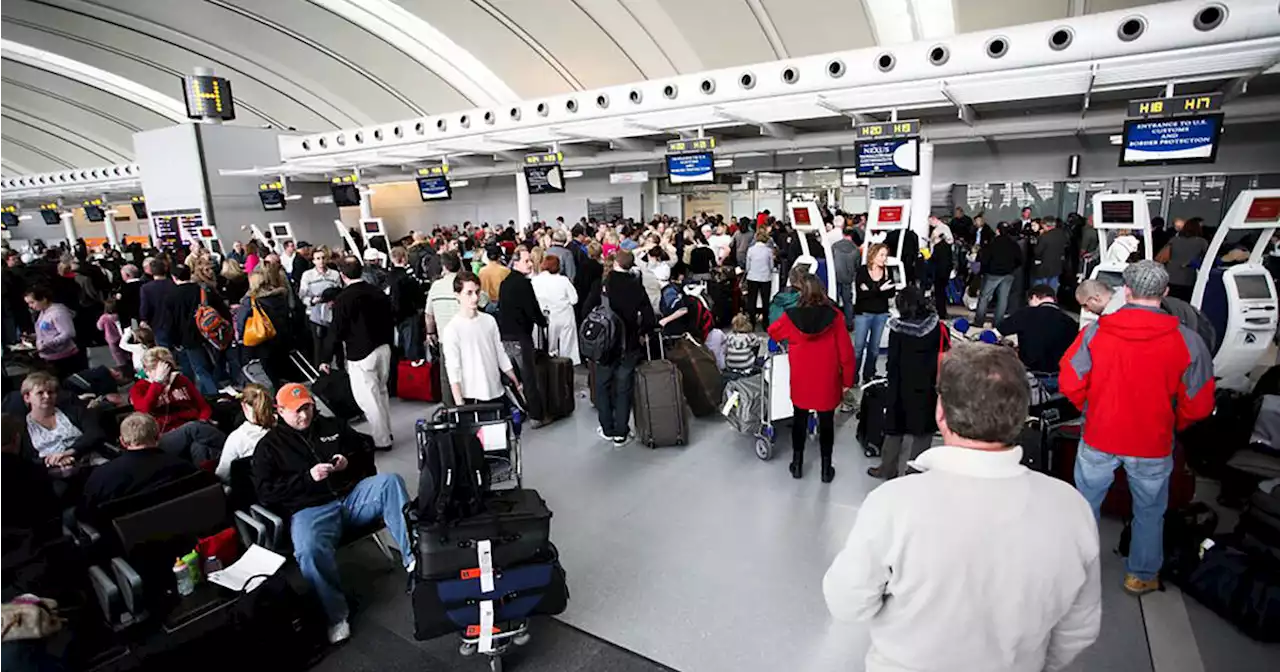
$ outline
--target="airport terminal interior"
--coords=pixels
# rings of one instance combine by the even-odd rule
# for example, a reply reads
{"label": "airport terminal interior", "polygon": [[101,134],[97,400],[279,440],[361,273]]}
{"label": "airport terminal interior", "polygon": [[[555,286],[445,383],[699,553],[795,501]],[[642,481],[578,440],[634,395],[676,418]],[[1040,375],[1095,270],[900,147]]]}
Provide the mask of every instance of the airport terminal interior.
{"label": "airport terminal interior", "polygon": [[[635,256],[642,278],[689,273],[681,300],[722,334],[753,331],[753,389],[715,371],[711,402],[691,397],[707,376],[680,363],[675,402],[637,397],[632,440],[606,438],[597,414],[586,316],[569,309],[569,333],[582,363],[540,378],[548,422],[506,410],[503,438],[479,428],[483,448],[513,455],[505,467],[545,500],[568,604],[496,625],[504,611],[552,593],[551,587],[493,589],[518,572],[488,540],[471,540],[461,579],[482,585],[447,611],[455,628],[419,638],[427,570],[406,572],[389,529],[340,546],[336,560],[350,608],[349,637],[276,667],[343,672],[382,670],[777,672],[1058,669],[991,658],[978,666],[896,667],[873,655],[877,621],[837,621],[824,598],[824,579],[872,490],[883,441],[868,433],[871,380],[899,375],[889,363],[890,328],[868,348],[877,372],[845,393],[834,415],[834,480],[821,473],[815,428],[801,479],[790,474],[793,379],[806,375],[755,324],[729,324],[760,284],[766,300],[788,288],[788,269],[807,268],[838,307],[837,244],[852,238],[859,256],[887,241],[886,286],[915,288],[947,312],[938,338],[998,342],[1001,310],[1024,308],[1031,286],[1051,280],[1060,307],[1090,335],[1109,313],[1084,301],[1076,286],[1126,292],[1127,269],[1157,264],[1177,297],[1212,336],[1200,364],[1213,370],[1215,413],[1177,435],[1168,520],[1196,505],[1217,521],[1199,555],[1250,541],[1247,568],[1214,584],[1226,606],[1187,576],[1135,597],[1126,584],[1127,515],[1104,509],[1098,528],[1102,620],[1097,638],[1065,668],[1074,672],[1274,672],[1280,669],[1280,512],[1280,421],[1277,282],[1280,266],[1280,7],[1275,0],[201,0],[7,0],[0,9],[0,202],[3,210],[5,422],[18,395],[23,447],[53,430],[37,426],[24,377],[51,367],[64,390],[80,382],[18,324],[46,326],[32,270],[46,262],[60,281],[100,266],[120,280],[120,260],[205,257],[268,260],[323,246],[389,269],[401,248],[454,245],[477,268],[494,253],[600,233],[594,254],[618,271],[617,254],[669,233],[717,251],[715,274]],[[11,535],[13,462],[5,461],[5,669],[195,669],[238,643],[251,595],[205,576],[195,594],[211,601],[189,609],[192,571],[164,577],[183,618],[142,610],[125,564],[101,548],[118,543],[128,554],[177,532],[134,543],[127,524],[168,505],[182,521],[208,514],[162,501],[120,516],[104,540],[77,527],[83,509],[65,501],[63,544],[80,556],[58,585],[86,586],[63,606],[65,622],[10,636],[10,625],[29,617],[30,543]],[[385,414],[393,443],[375,456],[377,473],[400,475],[411,498],[419,495],[427,435],[449,412],[439,397],[448,380],[421,313],[436,291],[425,276],[413,333],[435,389],[429,400],[393,390]],[[1071,483],[1083,421],[1054,376],[1028,421],[1048,461],[1027,466]],[[211,489],[238,541],[285,561],[271,567],[307,593],[283,524],[237,501],[234,482]],[[101,336],[79,333],[86,368],[121,366],[113,391],[88,390],[92,411],[123,418],[139,403],[131,368]],[[223,321],[233,345],[198,345],[227,376],[198,394],[243,414],[236,394],[252,376],[222,365],[248,344],[260,311],[243,300],[250,317]],[[380,440],[381,426],[364,405],[380,378],[351,373],[347,387],[360,411],[344,417],[301,366],[322,414]],[[979,262],[994,232],[1023,238],[1021,276],[999,287]],[[766,281],[748,278],[747,251],[714,240],[755,230],[777,250]],[[1059,276],[1036,275],[1036,245],[1056,225],[1071,237]],[[293,633],[327,614],[268,611],[291,625],[258,632]],[[679,440],[653,447],[651,426],[680,424]],[[694,325],[678,344],[704,354],[711,339]],[[402,387],[424,365],[390,359]],[[959,617],[954,627],[985,641],[999,636]],[[1194,230],[1201,247],[1184,260],[1176,249]],[[743,411],[749,389],[763,397],[753,415]],[[397,332],[393,352],[406,356],[407,334]],[[939,249],[955,262],[937,277]],[[102,300],[84,322],[94,332]]]}

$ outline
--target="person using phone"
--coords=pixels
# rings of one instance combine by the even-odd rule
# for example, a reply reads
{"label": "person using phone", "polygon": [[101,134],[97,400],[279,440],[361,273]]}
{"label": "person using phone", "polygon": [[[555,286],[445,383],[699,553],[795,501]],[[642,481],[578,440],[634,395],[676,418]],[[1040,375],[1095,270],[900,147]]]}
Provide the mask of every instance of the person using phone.
{"label": "person using phone", "polygon": [[855,277],[854,328],[854,358],[861,363],[862,377],[860,382],[864,384],[874,378],[883,331],[889,318],[889,302],[897,289],[887,266],[889,250],[885,244],[876,244],[871,246],[866,255],[867,263],[856,270]]}
{"label": "person using phone", "polygon": [[211,422],[212,410],[193,382],[178,371],[178,366],[173,354],[167,348],[155,347],[143,354],[143,371],[146,378],[136,382],[130,390],[130,400],[135,410],[155,417],[161,435],[158,445],[161,450],[191,460],[197,464],[207,461],[218,462],[227,436]]}

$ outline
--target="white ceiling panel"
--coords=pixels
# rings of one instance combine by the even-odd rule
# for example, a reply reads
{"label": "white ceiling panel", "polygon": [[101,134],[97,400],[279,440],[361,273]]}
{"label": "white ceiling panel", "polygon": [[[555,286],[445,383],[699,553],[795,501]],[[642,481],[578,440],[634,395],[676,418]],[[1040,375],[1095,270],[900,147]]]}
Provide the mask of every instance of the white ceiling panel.
{"label": "white ceiling panel", "polygon": [[643,79],[644,75],[609,35],[578,7],[575,0],[540,0],[534,3],[523,0],[488,0],[490,4],[521,26],[531,37],[551,54],[586,88],[596,88],[626,83]]}
{"label": "white ceiling panel", "polygon": [[842,0],[761,0],[770,18],[776,27],[790,56],[795,57],[825,53],[833,51],[868,47],[875,45],[875,37],[869,20],[861,2]]}
{"label": "white ceiling panel", "polygon": [[127,98],[110,94],[67,78],[6,59],[0,67],[0,76],[16,82],[19,86],[38,90],[54,97],[68,100],[111,117],[122,120],[139,129],[150,129],[170,125],[169,119],[135,103]]}
{"label": "white ceiling panel", "polygon": [[689,41],[705,67],[711,69],[768,61],[776,58],[762,29],[744,0],[656,0],[678,23],[678,29],[685,39]]}
{"label": "white ceiling panel", "polygon": [[1017,2],[993,2],[989,0],[954,0],[956,29],[958,33],[970,32],[1051,20],[1068,16],[1069,0],[1021,0]]}
{"label": "white ceiling panel", "polygon": [[[575,4],[593,20],[623,52],[639,71],[642,79],[666,77],[681,74],[670,52],[673,40],[665,39],[661,46],[653,35],[670,36],[670,31],[661,30],[651,33],[642,21],[642,13],[638,11],[640,3],[620,0],[574,0]],[[700,65],[687,71],[701,70]]]}

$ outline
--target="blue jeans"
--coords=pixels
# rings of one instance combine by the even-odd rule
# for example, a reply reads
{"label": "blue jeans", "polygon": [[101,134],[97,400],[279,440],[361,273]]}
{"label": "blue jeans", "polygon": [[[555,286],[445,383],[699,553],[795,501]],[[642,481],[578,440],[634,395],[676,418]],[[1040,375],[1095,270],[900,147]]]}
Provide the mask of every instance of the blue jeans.
{"label": "blue jeans", "polygon": [[855,365],[860,362],[862,366],[862,383],[869,381],[875,377],[877,360],[879,353],[883,330],[889,317],[889,313],[865,313],[854,315],[854,347]]}
{"label": "blue jeans", "polygon": [[1168,502],[1169,481],[1173,468],[1173,455],[1157,458],[1144,458],[1112,455],[1089,447],[1082,441],[1079,446],[1074,472],[1076,487],[1089,503],[1096,518],[1100,517],[1100,507],[1114,479],[1114,471],[1119,466],[1124,466],[1133,503],[1133,516],[1131,544],[1125,570],[1143,580],[1156,579],[1163,562],[1163,524]]}
{"label": "blue jeans", "polygon": [[209,397],[215,396],[218,392],[216,375],[208,353],[203,345],[196,346],[179,346],[174,349],[174,353],[184,374],[194,382],[200,394]]}
{"label": "blue jeans", "polygon": [[1008,306],[1010,293],[1014,279],[1014,275],[985,275],[982,280],[981,294],[976,308],[974,324],[979,330],[984,325],[988,306],[994,294],[996,304],[995,311],[992,321],[994,325],[998,325],[1004,319]]}
{"label": "blue jeans", "polygon": [[596,404],[599,423],[605,434],[610,437],[626,437],[629,433],[635,370],[643,356],[643,349],[622,354],[618,361],[609,364],[599,363],[595,367]]}
{"label": "blue jeans", "polygon": [[316,590],[330,625],[346,619],[349,613],[347,602],[341,590],[335,549],[346,526],[366,526],[381,517],[402,555],[403,565],[407,568],[414,557],[407,531],[403,509],[409,498],[404,481],[397,474],[379,474],[362,480],[344,498],[297,511],[292,517],[290,530],[294,553],[302,574]]}
{"label": "blue jeans", "polygon": [[853,295],[851,283],[837,283],[836,287],[840,310],[843,312],[846,326],[846,331],[854,331]]}
{"label": "blue jeans", "polygon": [[1060,285],[1060,279],[1057,275],[1052,277],[1033,278],[1032,286],[1041,284],[1046,285],[1053,289],[1056,293]]}

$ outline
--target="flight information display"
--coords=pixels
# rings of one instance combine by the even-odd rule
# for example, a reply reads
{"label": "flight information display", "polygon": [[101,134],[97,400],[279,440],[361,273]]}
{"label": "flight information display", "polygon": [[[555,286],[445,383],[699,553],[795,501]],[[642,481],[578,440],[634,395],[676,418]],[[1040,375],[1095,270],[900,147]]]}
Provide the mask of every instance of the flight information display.
{"label": "flight information display", "polygon": [[131,205],[136,218],[139,219],[148,219],[148,213],[145,201],[145,197],[139,196],[135,196],[131,198]]}
{"label": "flight information display", "polygon": [[1130,200],[1104,200],[1101,204],[1101,224],[1135,224],[1135,219],[1134,202]]}
{"label": "flight information display", "polygon": [[184,78],[184,95],[189,119],[198,120],[213,118],[225,121],[235,120],[235,112],[230,83],[227,79],[208,75],[189,75]]}
{"label": "flight information display", "polygon": [[18,226],[19,224],[19,219],[17,213],[6,210],[0,213],[0,223],[2,223],[5,229]]}
{"label": "flight information display", "polygon": [[158,216],[153,219],[153,230],[156,241],[161,247],[179,244],[180,240],[179,227],[179,216]]}
{"label": "flight information display", "polygon": [[670,182],[674,184],[701,182],[713,182],[715,178],[713,153],[705,152],[688,154],[672,154],[666,156],[667,171]]}
{"label": "flight information display", "polygon": [[40,212],[43,220],[48,225],[57,225],[61,223],[61,218],[59,213],[57,210],[45,209],[41,208]]}
{"label": "flight information display", "polygon": [[286,201],[283,192],[277,189],[270,189],[266,190],[261,190],[258,192],[263,209],[267,211],[282,210],[286,210]]}
{"label": "flight information display", "polygon": [[447,177],[441,176],[425,176],[417,178],[420,195],[422,201],[447,200],[451,198],[451,189]]}
{"label": "flight information display", "polygon": [[355,184],[344,183],[342,184],[331,184],[331,191],[335,205],[342,207],[358,206],[362,200],[358,188]]}
{"label": "flight information display", "polygon": [[105,220],[105,212],[102,206],[98,205],[84,205],[84,213],[87,220],[91,222],[101,222]]}
{"label": "flight information display", "polygon": [[1129,119],[1125,124],[1119,167],[1155,165],[1210,163],[1215,161],[1219,138],[1222,128],[1223,115],[1219,113],[1199,116],[1169,118],[1165,119]]}
{"label": "flight information display", "polygon": [[908,137],[879,140],[857,141],[855,144],[857,177],[865,178],[880,177],[913,176],[918,174],[919,166],[919,137]]}
{"label": "flight information display", "polygon": [[566,192],[562,168],[557,164],[550,165],[524,165],[524,172],[529,193],[534,194],[561,193]]}

